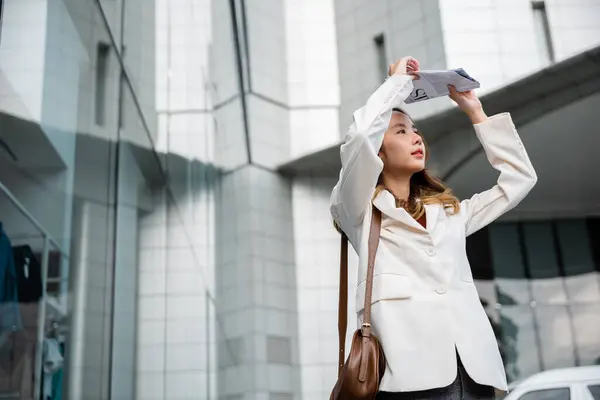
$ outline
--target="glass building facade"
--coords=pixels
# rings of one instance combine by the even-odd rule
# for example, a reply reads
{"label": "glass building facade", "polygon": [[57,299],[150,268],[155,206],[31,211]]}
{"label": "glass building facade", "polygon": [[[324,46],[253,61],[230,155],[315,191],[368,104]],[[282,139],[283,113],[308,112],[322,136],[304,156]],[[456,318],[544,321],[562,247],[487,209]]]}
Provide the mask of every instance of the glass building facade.
{"label": "glass building facade", "polygon": [[600,218],[523,221],[519,223],[496,223],[468,238],[468,253],[481,297],[495,328],[504,359],[509,381],[520,380],[540,371],[568,366],[589,365],[600,365],[600,342],[598,331],[600,324]]}
{"label": "glass building facade", "polygon": [[[355,58],[354,23],[340,23],[348,5],[345,1],[75,0],[0,0],[0,361],[0,399],[283,400],[326,398],[335,380],[337,368],[337,307],[339,240],[329,216],[329,195],[337,177],[333,174],[288,175],[281,172],[280,165],[339,142],[340,123],[380,78],[380,68],[392,39],[378,33],[372,68],[336,60],[345,50]],[[469,238],[468,251],[481,296],[498,335],[510,380],[520,379],[542,369],[600,363],[600,220],[582,217],[578,219],[497,223]],[[441,22],[436,19],[429,28],[441,37]],[[351,257],[350,281],[355,279],[356,258]],[[384,15],[366,15],[371,22]],[[371,11],[372,0],[360,10]]]}
{"label": "glass building facade", "polygon": [[[190,396],[189,385],[193,380],[204,398],[213,390],[208,369],[217,350],[193,355],[194,362],[182,366],[177,354],[207,347],[215,325],[206,320],[215,314],[210,282],[214,277],[208,265],[214,262],[214,191],[216,167],[212,164],[214,121],[208,111],[203,89],[210,86],[200,69],[208,65],[207,45],[199,42],[194,65],[177,65],[178,77],[169,72],[170,64],[183,61],[176,50],[195,34],[191,28],[210,29],[210,7],[180,10],[176,20],[169,22],[167,2],[151,1],[3,0],[0,53],[0,197],[2,281],[3,288],[0,345],[0,398],[14,399],[119,399],[154,398],[168,389],[175,399]],[[167,363],[172,373],[168,378],[152,379],[152,372],[164,373]],[[187,27],[175,23],[185,11],[188,15]],[[144,395],[144,386],[150,388],[152,395]],[[176,388],[185,388],[182,396]]]}

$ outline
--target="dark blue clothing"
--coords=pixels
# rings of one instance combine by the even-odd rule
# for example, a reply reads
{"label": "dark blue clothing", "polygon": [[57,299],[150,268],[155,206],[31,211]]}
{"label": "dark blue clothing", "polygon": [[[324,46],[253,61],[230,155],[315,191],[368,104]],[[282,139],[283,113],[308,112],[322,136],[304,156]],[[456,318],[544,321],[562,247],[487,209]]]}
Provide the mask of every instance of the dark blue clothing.
{"label": "dark blue clothing", "polygon": [[22,329],[22,323],[19,310],[18,301],[18,280],[15,268],[11,243],[3,229],[2,223],[0,221],[0,332],[11,330],[18,330]]}

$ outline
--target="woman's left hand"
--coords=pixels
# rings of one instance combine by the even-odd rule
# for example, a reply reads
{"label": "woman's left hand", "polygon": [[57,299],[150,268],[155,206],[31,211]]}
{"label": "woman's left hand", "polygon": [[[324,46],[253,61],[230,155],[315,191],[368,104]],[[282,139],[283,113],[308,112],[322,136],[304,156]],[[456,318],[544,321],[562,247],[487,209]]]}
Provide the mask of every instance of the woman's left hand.
{"label": "woman's left hand", "polygon": [[459,107],[462,111],[466,113],[471,120],[473,124],[479,123],[484,121],[487,117],[484,112],[482,105],[479,99],[473,90],[468,91],[464,92],[458,92],[454,86],[449,85],[449,89],[450,93],[449,96]]}

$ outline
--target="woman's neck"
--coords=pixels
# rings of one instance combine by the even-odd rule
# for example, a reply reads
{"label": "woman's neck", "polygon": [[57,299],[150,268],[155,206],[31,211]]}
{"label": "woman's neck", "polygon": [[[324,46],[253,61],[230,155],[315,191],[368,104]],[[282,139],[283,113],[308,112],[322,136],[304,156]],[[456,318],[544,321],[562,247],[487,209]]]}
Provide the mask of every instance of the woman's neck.
{"label": "woman's neck", "polygon": [[397,201],[404,202],[408,200],[410,193],[410,176],[395,177],[391,178],[384,175],[383,180],[384,187],[395,197]]}

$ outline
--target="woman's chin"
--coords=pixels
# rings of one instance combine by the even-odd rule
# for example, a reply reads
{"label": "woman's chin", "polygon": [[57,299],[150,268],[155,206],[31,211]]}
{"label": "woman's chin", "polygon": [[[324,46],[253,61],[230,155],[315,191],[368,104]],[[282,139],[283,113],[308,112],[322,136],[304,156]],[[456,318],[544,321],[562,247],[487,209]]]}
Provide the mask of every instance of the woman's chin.
{"label": "woman's chin", "polygon": [[424,163],[416,163],[412,165],[411,164],[410,169],[413,174],[421,172],[425,169],[425,167]]}

